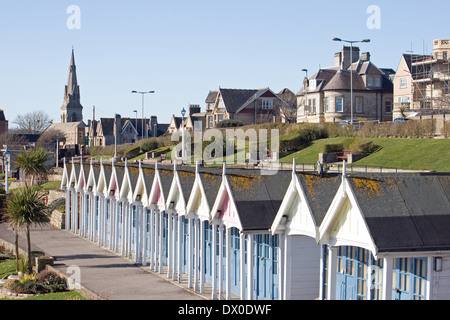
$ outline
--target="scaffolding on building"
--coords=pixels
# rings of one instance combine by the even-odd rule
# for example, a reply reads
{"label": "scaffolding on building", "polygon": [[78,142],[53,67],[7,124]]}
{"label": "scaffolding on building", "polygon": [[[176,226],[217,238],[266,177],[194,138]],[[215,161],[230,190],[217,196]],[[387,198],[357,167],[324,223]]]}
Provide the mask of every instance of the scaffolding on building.
{"label": "scaffolding on building", "polygon": [[446,113],[450,112],[450,93],[449,89],[450,75],[450,58],[446,51],[435,51],[433,55],[411,55],[411,73],[413,81],[412,91],[413,99],[410,106],[410,111],[419,111],[427,113]]}

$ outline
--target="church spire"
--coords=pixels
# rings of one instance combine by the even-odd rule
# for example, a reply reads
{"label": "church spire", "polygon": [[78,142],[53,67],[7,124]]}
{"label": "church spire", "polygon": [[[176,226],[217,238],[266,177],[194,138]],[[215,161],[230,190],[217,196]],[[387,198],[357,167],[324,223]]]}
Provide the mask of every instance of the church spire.
{"label": "church spire", "polygon": [[68,82],[65,88],[64,103],[61,108],[62,112],[61,117],[61,123],[72,122],[77,122],[82,121],[82,110],[83,108],[80,101],[80,91],[77,79],[77,76],[75,60],[74,48],[72,46],[72,52],[70,64],[69,69]]}
{"label": "church spire", "polygon": [[73,95],[76,90],[77,90],[78,86],[76,71],[76,67],[74,54],[74,50],[72,47],[72,53],[71,60],[69,68],[69,72],[68,87],[68,92]]}

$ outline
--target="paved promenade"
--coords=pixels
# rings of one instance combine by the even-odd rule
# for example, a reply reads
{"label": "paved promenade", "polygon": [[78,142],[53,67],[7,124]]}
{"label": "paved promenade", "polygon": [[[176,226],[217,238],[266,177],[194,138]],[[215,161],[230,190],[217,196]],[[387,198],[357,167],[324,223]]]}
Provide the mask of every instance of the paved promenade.
{"label": "paved promenade", "polygon": [[[79,267],[81,285],[97,298],[107,300],[203,300],[209,296],[202,296],[188,289],[185,283],[180,284],[167,280],[166,274],[160,275],[150,271],[148,267],[142,267],[116,254],[78,236],[64,230],[58,230],[50,226],[34,229],[31,233],[31,238],[33,249],[43,251],[46,255],[51,256],[55,259],[54,269],[68,276],[73,275],[68,268],[72,266]],[[14,243],[14,234],[5,223],[0,223],[0,238],[10,243]],[[21,248],[26,249],[26,236],[21,232],[19,242]]]}

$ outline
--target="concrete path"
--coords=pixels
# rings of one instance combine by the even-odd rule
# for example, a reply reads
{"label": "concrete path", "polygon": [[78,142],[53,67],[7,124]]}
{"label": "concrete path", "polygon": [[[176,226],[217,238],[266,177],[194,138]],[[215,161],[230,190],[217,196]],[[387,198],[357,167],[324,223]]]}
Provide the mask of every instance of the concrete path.
{"label": "concrete path", "polygon": [[[74,275],[73,270],[79,270],[80,282],[83,287],[95,294],[98,298],[108,300],[204,300],[207,296],[202,296],[191,290],[187,289],[185,285],[164,279],[165,275],[159,275],[150,271],[148,267],[142,267],[118,255],[76,235],[64,230],[59,230],[53,227],[34,228],[31,234],[31,238],[33,250],[39,250],[55,259],[54,269],[69,277]],[[13,244],[15,240],[14,234],[5,223],[0,223],[0,238]],[[26,242],[25,235],[21,232],[19,242],[21,248],[26,248]]]}

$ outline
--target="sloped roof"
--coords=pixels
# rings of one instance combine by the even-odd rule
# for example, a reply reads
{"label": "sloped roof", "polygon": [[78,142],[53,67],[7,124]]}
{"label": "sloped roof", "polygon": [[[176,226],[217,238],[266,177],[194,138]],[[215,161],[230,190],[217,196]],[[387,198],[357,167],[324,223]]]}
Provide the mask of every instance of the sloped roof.
{"label": "sloped roof", "polygon": [[[333,77],[325,86],[322,90],[351,90],[351,71],[339,70]],[[365,84],[361,76],[357,73],[353,71],[353,90],[366,90]]]}
{"label": "sloped roof", "polygon": [[374,242],[379,252],[450,250],[450,174],[412,174],[379,177],[367,175],[362,177],[355,176],[348,179]]}
{"label": "sloped roof", "polygon": [[216,100],[219,92],[217,91],[210,91],[205,101],[205,103],[214,103]]}
{"label": "sloped roof", "polygon": [[6,121],[6,116],[5,118],[4,110],[0,109],[0,121]]}
{"label": "sloped roof", "polygon": [[227,112],[234,113],[240,109],[245,103],[257,94],[258,90],[244,89],[222,89],[221,87],[220,91],[224,104],[227,110]]}
{"label": "sloped roof", "polygon": [[242,226],[242,231],[269,230],[277,213],[290,182],[291,172],[287,171],[279,171],[276,175],[270,176],[266,176],[260,175],[260,170],[243,170],[235,169],[230,175],[227,169],[227,177],[229,184],[239,215]]}
{"label": "sloped roof", "polygon": [[342,182],[342,176],[339,174],[324,174],[321,178],[319,175],[310,173],[297,173],[297,176],[302,186],[317,227],[320,226]]}

